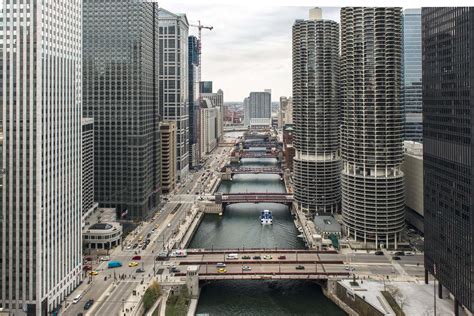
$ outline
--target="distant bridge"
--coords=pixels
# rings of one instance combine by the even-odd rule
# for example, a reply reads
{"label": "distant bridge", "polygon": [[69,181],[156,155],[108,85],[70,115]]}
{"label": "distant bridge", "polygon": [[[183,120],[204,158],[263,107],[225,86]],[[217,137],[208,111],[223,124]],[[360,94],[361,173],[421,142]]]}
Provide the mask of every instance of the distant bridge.
{"label": "distant bridge", "polygon": [[257,141],[255,142],[242,142],[242,146],[244,149],[248,149],[252,147],[271,148],[275,148],[280,146],[281,144],[275,141]]}
{"label": "distant bridge", "polygon": [[222,168],[221,172],[230,174],[232,176],[236,174],[274,174],[283,175],[283,171],[279,168],[273,167],[251,168],[239,167],[241,168],[232,167],[234,168],[223,167],[225,168]]}
{"label": "distant bridge", "polygon": [[216,202],[221,201],[222,204],[243,203],[275,203],[290,204],[294,201],[293,195],[286,193],[226,193],[221,195],[221,200],[219,199],[219,195],[216,195]]}
{"label": "distant bridge", "polygon": [[244,151],[239,153],[239,158],[278,158],[279,154],[278,152],[269,152],[271,153],[266,152],[262,152],[254,151],[256,152],[250,151]]}

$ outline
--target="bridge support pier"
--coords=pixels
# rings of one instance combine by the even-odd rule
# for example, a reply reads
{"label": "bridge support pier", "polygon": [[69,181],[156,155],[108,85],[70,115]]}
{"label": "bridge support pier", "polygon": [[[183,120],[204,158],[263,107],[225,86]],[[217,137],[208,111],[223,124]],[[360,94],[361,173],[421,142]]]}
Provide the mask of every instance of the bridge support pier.
{"label": "bridge support pier", "polygon": [[195,298],[199,297],[199,272],[200,266],[198,265],[190,265],[192,266],[188,266],[186,274],[186,284],[188,291],[189,295],[193,298]]}

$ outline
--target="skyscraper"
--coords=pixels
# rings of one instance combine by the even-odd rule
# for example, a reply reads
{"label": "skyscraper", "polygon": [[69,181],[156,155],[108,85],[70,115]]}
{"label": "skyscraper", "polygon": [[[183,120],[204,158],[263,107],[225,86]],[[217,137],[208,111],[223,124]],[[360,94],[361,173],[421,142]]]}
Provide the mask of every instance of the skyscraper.
{"label": "skyscraper", "polygon": [[294,167],[294,191],[295,199],[299,207],[308,211],[324,213],[329,212],[333,213],[339,210],[341,196],[340,191],[340,178],[341,160],[339,144],[339,124],[338,120],[339,94],[339,24],[333,21],[320,19],[321,14],[315,14],[317,10],[312,9],[311,16],[317,17],[312,20],[297,20],[293,26],[293,107],[294,139],[295,155],[293,159]]}
{"label": "skyscraper", "polygon": [[83,118],[82,121],[82,208],[83,226],[85,221],[85,220],[98,206],[94,199],[94,120],[91,118]]}
{"label": "skyscraper", "polygon": [[1,112],[1,124],[3,135],[2,179],[0,225],[0,308],[15,314],[49,315],[82,280],[82,250],[81,227],[82,204],[81,147],[82,87],[82,0],[60,1],[28,1],[4,0],[0,20],[0,54],[2,71]]}
{"label": "skyscraper", "polygon": [[422,142],[423,138],[422,105],[422,63],[421,40],[421,9],[406,9],[403,13],[403,30],[402,34],[403,42],[403,56],[402,60],[403,72],[402,86],[403,90],[402,95],[402,106],[404,113],[404,139],[413,141]]}
{"label": "skyscraper", "polygon": [[97,1],[93,0],[84,0],[84,14],[83,43],[84,87],[83,91],[84,103],[84,117],[94,118],[95,130],[95,184],[96,200],[103,206],[116,208],[120,218],[141,219],[147,217],[157,208],[159,201],[160,162],[159,115],[158,62],[159,58],[158,39],[158,4],[142,0],[128,0],[124,1],[112,0]]}
{"label": "skyscraper", "polygon": [[160,47],[160,104],[161,108],[160,113],[163,120],[172,121],[176,121],[177,135],[177,140],[176,144],[177,152],[177,175],[180,180],[187,176],[189,169],[189,128],[188,123],[189,119],[188,110],[189,95],[188,84],[189,77],[188,76],[188,34],[189,24],[186,15],[182,14],[175,14],[164,9],[159,8],[159,25]]}
{"label": "skyscraper", "polygon": [[367,242],[374,242],[376,247],[382,243],[387,247],[397,247],[397,241],[404,226],[404,191],[403,174],[400,168],[403,158],[402,135],[402,110],[400,102],[401,92],[401,8],[341,8],[341,77],[343,114],[342,141],[342,209],[343,221],[346,233],[355,239]]}
{"label": "skyscraper", "polygon": [[271,93],[267,91],[262,92],[251,92],[247,100],[244,100],[244,107],[246,107],[245,115],[244,119],[246,125],[250,125],[251,120],[257,118],[262,118],[271,119]]}
{"label": "skyscraper", "polygon": [[201,81],[200,84],[200,92],[203,93],[212,93],[213,89],[213,82],[211,81]]}
{"label": "skyscraper", "polygon": [[198,39],[194,36],[189,36],[188,39],[188,90],[189,90],[188,94],[189,104],[188,108],[189,114],[189,161],[190,167],[198,164],[200,159],[199,140],[200,133],[199,130],[199,110],[200,106],[199,101],[200,96],[198,90],[200,86],[199,77],[199,56]]}
{"label": "skyscraper", "polygon": [[474,127],[473,112],[474,94],[474,47],[474,7],[451,7],[449,8],[422,8],[423,76],[423,125],[424,196],[425,258],[425,268],[436,277],[440,284],[449,290],[455,297],[455,315],[459,315],[459,303],[474,312],[474,208],[473,204],[474,182],[474,140],[473,135]]}

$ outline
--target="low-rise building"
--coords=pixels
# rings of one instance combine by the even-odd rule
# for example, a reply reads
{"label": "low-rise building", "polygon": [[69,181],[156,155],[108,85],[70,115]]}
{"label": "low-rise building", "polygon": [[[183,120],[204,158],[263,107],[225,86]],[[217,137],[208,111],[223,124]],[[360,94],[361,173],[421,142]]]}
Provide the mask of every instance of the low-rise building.
{"label": "low-rise building", "polygon": [[334,235],[339,238],[342,236],[342,231],[341,226],[332,215],[318,215],[314,217],[314,222],[316,230],[321,236],[325,239],[329,238],[330,235]]}
{"label": "low-rise building", "polygon": [[176,123],[172,121],[165,121],[160,123],[161,151],[161,177],[162,193],[168,193],[174,190],[176,186],[176,140],[177,134]]}
{"label": "low-rise building", "polygon": [[424,203],[423,174],[423,144],[418,142],[410,141],[404,141],[404,161],[402,164],[401,168],[405,176],[405,187],[406,221],[420,231],[424,233]]}
{"label": "low-rise building", "polygon": [[86,228],[83,232],[83,240],[84,248],[91,249],[110,249],[115,247],[121,244],[122,232],[122,226],[117,222],[112,222],[110,223],[95,223]]}

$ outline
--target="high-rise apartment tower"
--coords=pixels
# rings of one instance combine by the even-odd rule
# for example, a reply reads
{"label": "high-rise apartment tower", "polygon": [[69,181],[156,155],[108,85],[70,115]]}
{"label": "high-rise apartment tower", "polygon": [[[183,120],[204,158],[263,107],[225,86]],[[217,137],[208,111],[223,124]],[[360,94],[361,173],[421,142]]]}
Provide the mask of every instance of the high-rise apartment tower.
{"label": "high-rise apartment tower", "polygon": [[321,19],[316,8],[311,11],[311,16],[316,18],[312,20],[297,20],[293,26],[293,114],[295,155],[293,160],[294,168],[294,191],[295,199],[301,209],[309,211],[323,213],[328,212],[333,213],[339,210],[341,196],[340,189],[340,180],[341,160],[339,142],[339,123],[338,119],[339,99],[339,24],[333,21]]}
{"label": "high-rise apartment tower", "polygon": [[404,224],[404,189],[403,174],[400,168],[403,160],[401,89],[401,41],[402,19],[400,8],[376,8],[346,7],[341,9],[341,82],[343,115],[342,134],[342,155],[343,161],[342,178],[342,214],[346,233],[355,239],[369,243],[375,243],[376,247],[382,243],[387,247],[396,247]]}
{"label": "high-rise apartment tower", "polygon": [[80,284],[82,277],[82,247],[81,228],[82,206],[81,138],[82,98],[82,0],[58,1],[49,0],[32,1],[4,0],[0,15],[0,50],[2,80],[0,122],[3,134],[2,177],[0,216],[0,309],[14,315],[50,315],[73,289]]}

